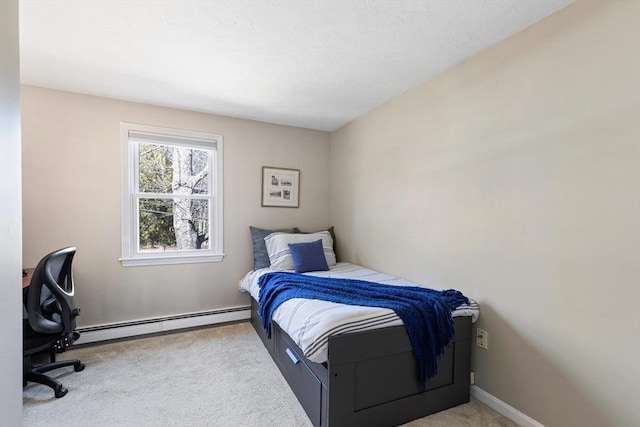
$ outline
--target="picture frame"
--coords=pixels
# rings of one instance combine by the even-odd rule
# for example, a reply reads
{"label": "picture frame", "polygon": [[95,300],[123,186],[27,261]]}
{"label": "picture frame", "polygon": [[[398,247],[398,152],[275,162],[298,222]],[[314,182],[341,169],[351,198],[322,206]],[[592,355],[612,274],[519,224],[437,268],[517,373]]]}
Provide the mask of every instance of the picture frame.
{"label": "picture frame", "polygon": [[262,207],[276,207],[299,208],[299,202],[300,169],[285,168],[262,166]]}

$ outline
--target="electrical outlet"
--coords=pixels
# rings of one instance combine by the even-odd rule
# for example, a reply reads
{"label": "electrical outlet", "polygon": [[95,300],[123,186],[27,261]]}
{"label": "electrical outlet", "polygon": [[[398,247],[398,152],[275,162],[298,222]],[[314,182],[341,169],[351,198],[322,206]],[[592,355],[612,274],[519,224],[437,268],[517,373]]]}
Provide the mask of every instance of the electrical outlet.
{"label": "electrical outlet", "polygon": [[475,375],[474,371],[471,371],[470,374],[470,384],[473,385],[475,384]]}
{"label": "electrical outlet", "polygon": [[477,327],[476,340],[476,345],[482,348],[487,349],[488,349],[488,332],[485,330],[478,328]]}

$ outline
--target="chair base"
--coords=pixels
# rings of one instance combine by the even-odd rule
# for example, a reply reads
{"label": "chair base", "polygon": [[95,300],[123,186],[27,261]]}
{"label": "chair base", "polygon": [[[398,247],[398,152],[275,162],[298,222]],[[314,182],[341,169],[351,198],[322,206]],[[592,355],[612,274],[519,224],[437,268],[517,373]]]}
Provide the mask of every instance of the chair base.
{"label": "chair base", "polygon": [[63,367],[73,366],[76,373],[84,370],[85,366],[80,360],[74,359],[49,363],[37,366],[32,366],[30,357],[24,357],[23,386],[26,386],[28,382],[34,382],[45,385],[53,389],[56,398],[64,397],[68,391],[60,382],[44,374],[46,372]]}

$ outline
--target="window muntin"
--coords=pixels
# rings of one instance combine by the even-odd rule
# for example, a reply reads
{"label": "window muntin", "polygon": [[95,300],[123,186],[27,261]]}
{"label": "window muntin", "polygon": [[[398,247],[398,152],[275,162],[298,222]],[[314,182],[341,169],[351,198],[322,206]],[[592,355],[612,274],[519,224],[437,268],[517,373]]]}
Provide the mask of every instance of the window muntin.
{"label": "window muntin", "polygon": [[126,181],[122,184],[127,190],[123,198],[123,256],[121,260],[124,265],[134,265],[218,261],[222,260],[222,136],[123,123],[123,153],[126,157],[127,167]]}

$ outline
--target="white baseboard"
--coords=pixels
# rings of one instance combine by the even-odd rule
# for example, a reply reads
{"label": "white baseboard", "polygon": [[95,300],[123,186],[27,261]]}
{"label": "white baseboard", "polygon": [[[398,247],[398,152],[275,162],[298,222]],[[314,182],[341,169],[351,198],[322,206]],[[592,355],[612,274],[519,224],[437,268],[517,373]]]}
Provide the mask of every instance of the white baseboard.
{"label": "white baseboard", "polygon": [[523,427],[545,427],[544,425],[535,420],[504,402],[492,395],[475,385],[471,385],[471,396],[472,396],[502,415],[510,419],[520,426]]}
{"label": "white baseboard", "polygon": [[250,307],[244,306],[220,310],[192,313],[176,316],[146,319],[133,322],[129,322],[106,324],[81,328],[77,328],[81,335],[75,344],[83,344],[156,333],[229,322],[250,319]]}

